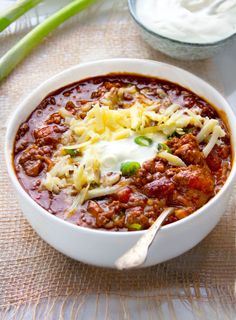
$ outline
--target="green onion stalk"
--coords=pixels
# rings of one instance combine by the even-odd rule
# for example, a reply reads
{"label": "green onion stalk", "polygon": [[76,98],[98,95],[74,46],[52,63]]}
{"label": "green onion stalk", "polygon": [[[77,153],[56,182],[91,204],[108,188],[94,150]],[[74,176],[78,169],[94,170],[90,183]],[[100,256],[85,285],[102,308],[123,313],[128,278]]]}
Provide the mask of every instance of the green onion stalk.
{"label": "green onion stalk", "polygon": [[24,37],[3,56],[0,60],[0,81],[8,75],[16,66],[19,63],[31,52],[33,48],[37,46],[43,38],[65,21],[76,14],[85,9],[90,5],[97,1],[95,0],[75,0],[63,8],[58,11],[37,26]]}
{"label": "green onion stalk", "polygon": [[0,14],[0,32],[1,32],[6,28],[13,22],[29,10],[36,6],[39,3],[43,1],[41,0],[20,0],[22,1],[18,1],[14,4],[8,8]]}

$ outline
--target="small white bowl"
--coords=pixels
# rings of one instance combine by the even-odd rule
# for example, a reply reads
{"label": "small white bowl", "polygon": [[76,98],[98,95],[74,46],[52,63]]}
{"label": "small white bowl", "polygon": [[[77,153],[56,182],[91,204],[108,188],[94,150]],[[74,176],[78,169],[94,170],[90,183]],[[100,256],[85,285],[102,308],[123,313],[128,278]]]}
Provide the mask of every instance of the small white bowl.
{"label": "small white bowl", "polygon": [[227,45],[233,42],[236,38],[236,33],[228,37],[221,40],[210,43],[194,43],[186,42],[169,38],[170,37],[163,36],[151,30],[140,21],[136,13],[136,4],[137,0],[128,0],[129,11],[137,26],[143,39],[151,46],[155,49],[171,57],[182,60],[197,60],[209,58],[215,55],[221,51]]}
{"label": "small white bowl", "polygon": [[[140,74],[165,79],[179,84],[193,91],[197,94],[205,98],[226,114],[230,128],[233,148],[236,144],[236,119],[230,107],[222,95],[206,82],[188,72],[168,64],[147,60],[125,59],[113,59],[81,64],[64,71],[44,82],[29,95],[16,110],[8,124],[5,147],[5,154],[8,172],[17,193],[22,211],[36,232],[47,242],[57,250],[74,259],[97,266],[114,267],[114,262],[135,243],[147,231],[128,232],[113,232],[90,229],[77,226],[56,217],[38,205],[26,192],[20,184],[16,176],[13,165],[13,146],[16,133],[19,126],[31,113],[45,96],[54,90],[71,83],[90,77],[123,72]],[[162,227],[157,237],[150,248],[144,267],[154,265],[177,256],[190,249],[202,240],[215,226],[226,209],[236,174],[235,157],[234,157],[232,170],[225,184],[218,194],[205,205],[190,216],[172,224]],[[232,153],[235,155],[235,148]]]}

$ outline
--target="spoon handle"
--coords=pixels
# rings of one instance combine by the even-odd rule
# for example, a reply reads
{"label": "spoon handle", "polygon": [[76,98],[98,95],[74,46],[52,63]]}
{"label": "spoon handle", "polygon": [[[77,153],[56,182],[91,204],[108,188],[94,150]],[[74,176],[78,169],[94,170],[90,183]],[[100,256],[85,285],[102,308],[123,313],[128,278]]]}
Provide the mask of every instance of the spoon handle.
{"label": "spoon handle", "polygon": [[157,232],[160,228],[163,222],[174,210],[175,209],[171,207],[166,209],[165,209],[156,220],[153,224],[137,242],[134,246],[123,255],[119,258],[116,260],[115,265],[119,270],[132,268],[135,267],[140,266],[145,260],[147,255],[148,249],[153,240],[154,239]]}

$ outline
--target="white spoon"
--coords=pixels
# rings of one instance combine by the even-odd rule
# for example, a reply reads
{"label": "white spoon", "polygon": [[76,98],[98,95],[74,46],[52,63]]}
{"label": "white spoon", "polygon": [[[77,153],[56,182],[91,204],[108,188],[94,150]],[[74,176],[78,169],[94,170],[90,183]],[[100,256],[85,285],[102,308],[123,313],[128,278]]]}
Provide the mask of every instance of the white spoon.
{"label": "white spoon", "polygon": [[164,210],[153,224],[137,242],[134,246],[123,255],[119,258],[116,260],[115,265],[119,270],[133,268],[139,266],[144,263],[145,259],[146,260],[148,249],[154,239],[157,232],[160,228],[163,222],[174,210],[175,209],[171,207]]}

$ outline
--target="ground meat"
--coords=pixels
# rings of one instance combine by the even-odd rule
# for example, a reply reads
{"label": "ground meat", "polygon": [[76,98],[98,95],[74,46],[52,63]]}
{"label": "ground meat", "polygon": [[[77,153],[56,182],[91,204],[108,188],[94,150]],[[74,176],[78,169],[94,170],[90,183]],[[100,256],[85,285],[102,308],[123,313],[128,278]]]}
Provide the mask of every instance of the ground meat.
{"label": "ground meat", "polygon": [[187,93],[184,98],[184,106],[188,108],[190,108],[194,107],[194,106],[196,103],[196,99],[194,95]]}
{"label": "ground meat", "polygon": [[210,153],[206,159],[206,161],[210,169],[215,172],[216,171],[217,171],[221,168],[223,160],[228,158],[230,154],[230,147],[226,145],[215,145],[215,146]]}
{"label": "ground meat", "polygon": [[96,220],[93,215],[89,214],[87,210],[81,209],[78,216],[79,217],[76,221],[76,223],[77,225],[92,228],[96,228]]}
{"label": "ground meat", "polygon": [[62,125],[64,122],[64,118],[58,113],[55,113],[51,114],[49,118],[46,120],[46,124],[55,124]]}
{"label": "ground meat", "polygon": [[171,216],[167,217],[163,224],[164,225],[165,225],[175,222],[179,220],[175,215],[169,215]]}
{"label": "ground meat", "polygon": [[168,201],[170,205],[199,208],[208,201],[210,197],[214,196],[214,179],[208,167],[206,166],[202,167],[193,165],[188,166],[190,167],[183,168],[172,177],[172,179],[175,183],[176,189],[170,197],[169,197]]}
{"label": "ground meat", "polygon": [[140,206],[136,206],[138,207],[133,207],[129,209],[126,210],[125,214],[126,218],[125,223],[128,229],[133,224],[137,224],[141,225],[144,230],[150,226],[148,217],[145,216],[144,212],[144,208]]}
{"label": "ground meat", "polygon": [[134,191],[136,192],[131,193],[129,199],[128,203],[128,207],[142,206],[143,208],[146,205],[147,201],[147,197],[143,194],[140,192]]}
{"label": "ground meat", "polygon": [[109,202],[99,205],[97,201],[89,201],[87,208],[87,211],[93,215],[95,217],[96,221],[96,226],[99,226],[100,228],[111,229],[115,227],[121,226],[121,222],[124,223],[124,218],[121,212],[120,203],[119,201],[113,201]]}
{"label": "ground meat", "polygon": [[42,171],[43,167],[43,162],[40,160],[30,160],[26,162],[25,161],[24,168],[24,169],[27,175],[35,177],[38,176],[41,171]]}
{"label": "ground meat", "polygon": [[121,83],[117,81],[111,81],[113,82],[107,81],[104,83],[104,85],[106,89],[107,90],[111,90],[114,86],[115,88],[119,88],[121,87]]}
{"label": "ground meat", "polygon": [[43,167],[43,163],[41,150],[35,145],[34,145],[24,151],[21,156],[19,162],[23,168],[26,174],[30,176],[36,176],[42,171]]}
{"label": "ground meat", "polygon": [[[97,77],[81,81],[55,91],[46,97],[24,123],[20,127],[17,132],[14,149],[14,164],[20,181],[30,196],[48,211],[64,219],[71,197],[76,196],[75,191],[68,193],[69,188],[64,190],[57,194],[42,189],[42,180],[53,165],[52,158],[63,134],[67,129],[63,118],[60,114],[60,109],[64,107],[76,119],[83,119],[99,99],[101,108],[105,102],[104,97],[109,90],[109,97],[107,101],[113,109],[128,108],[137,100],[140,104],[145,104],[148,98],[157,104],[155,111],[158,112],[161,107],[167,107],[172,103],[176,103],[183,107],[191,108],[197,107],[202,116],[217,119],[226,133],[225,137],[221,138],[205,160],[201,151],[206,142],[202,142],[199,147],[196,137],[200,129],[191,125],[184,129],[185,133],[182,137],[176,133],[170,137],[167,143],[173,155],[180,157],[187,167],[177,167],[172,165],[166,160],[156,157],[145,162],[134,176],[128,178],[127,185],[114,194],[90,200],[79,206],[73,215],[66,219],[71,222],[85,227],[109,230],[126,230],[130,231],[149,228],[166,207],[174,206],[175,210],[166,220],[164,224],[172,223],[189,215],[204,204],[219,191],[224,184],[231,170],[231,155],[230,136],[226,125],[209,103],[188,90],[177,85],[159,79],[140,77],[136,75],[123,75],[119,74],[102,77]],[[109,186],[116,183],[114,177],[101,181],[103,186]],[[131,94],[122,89],[134,86],[137,94]],[[62,143],[67,143],[65,138]],[[67,142],[72,144],[73,140]]]}
{"label": "ground meat", "polygon": [[216,145],[215,148],[217,151],[220,157],[225,160],[226,159],[230,156],[230,146],[228,145]]}
{"label": "ground meat", "polygon": [[34,133],[35,141],[38,146],[51,145],[54,147],[57,147],[55,146],[59,143],[62,133],[67,129],[64,127],[60,127],[56,125],[50,125],[34,130]]}
{"label": "ground meat", "polygon": [[106,90],[105,86],[103,86],[97,89],[99,90],[92,92],[91,97],[93,99],[97,99],[102,97],[106,91]]}
{"label": "ground meat", "polygon": [[143,168],[144,169],[150,173],[163,172],[165,171],[165,166],[166,168],[167,161],[163,159],[161,159],[157,157],[155,160],[156,161],[149,160],[145,162],[144,161]]}
{"label": "ground meat", "polygon": [[63,94],[64,97],[68,97],[72,94],[72,90],[67,90],[69,91],[64,91]]}
{"label": "ground meat", "polygon": [[18,130],[16,137],[16,141],[17,140],[23,137],[26,133],[27,131],[28,133],[29,127],[28,123],[23,123]]}
{"label": "ground meat", "polygon": [[217,148],[213,148],[211,152],[209,154],[206,159],[206,162],[209,167],[212,171],[218,171],[220,169],[222,162],[221,158],[220,158],[218,153],[216,149]]}
{"label": "ground meat", "polygon": [[154,197],[161,198],[165,197],[169,194],[173,193],[175,186],[173,182],[169,179],[164,176],[161,177],[156,179],[149,183],[144,186],[143,190],[145,194],[149,197]]}
{"label": "ground meat", "polygon": [[163,174],[153,174],[154,180],[150,182],[143,186],[143,193],[152,198],[163,198],[167,199],[168,205],[176,205],[186,207],[192,207],[193,205],[197,208],[203,205],[214,193],[214,179],[212,174],[208,167],[205,165],[202,167],[198,165],[191,165],[187,167],[170,168]]}
{"label": "ground meat", "polygon": [[178,187],[183,186],[193,189],[196,189],[203,192],[204,193],[212,194],[212,193],[214,189],[214,182],[213,177],[208,167],[206,166],[202,167],[194,165],[190,165],[189,167],[185,168],[186,167],[183,168],[172,178],[175,183]]}
{"label": "ground meat", "polygon": [[56,102],[55,97],[49,96],[50,97],[46,97],[40,104],[38,108],[39,109],[46,109],[50,104],[52,105],[56,105]]}
{"label": "ground meat", "polygon": [[32,145],[24,151],[21,155],[19,161],[19,163],[23,168],[26,174],[32,177],[35,177],[39,175],[42,170],[46,167],[48,167],[52,163],[49,157],[50,157],[52,152],[50,148],[46,146],[40,148],[36,145]]}
{"label": "ground meat", "polygon": [[167,145],[170,147],[173,154],[179,157],[187,164],[203,164],[204,162],[204,157],[200,150],[199,149],[198,143],[196,139],[196,137],[191,134],[187,134],[180,138],[175,137],[167,142]]}
{"label": "ground meat", "polygon": [[25,150],[28,146],[29,145],[29,141],[25,140],[20,140],[20,141],[16,143],[15,150],[18,152]]}
{"label": "ground meat", "polygon": [[129,187],[127,187],[123,189],[119,191],[118,191],[116,195],[118,200],[119,201],[123,203],[127,203],[129,201],[131,193],[132,193],[132,189]]}
{"label": "ground meat", "polygon": [[181,188],[181,189],[175,191],[171,197],[169,197],[168,202],[167,202],[169,206],[173,206],[188,207],[192,206],[195,210],[199,208],[205,204],[210,198],[213,195],[208,194],[204,194],[204,193],[196,189]]}
{"label": "ground meat", "polygon": [[[174,154],[182,158],[188,166],[186,167],[173,167],[168,165],[167,161],[161,159],[157,157],[154,159],[146,161],[133,179],[133,183],[137,188],[141,188],[142,192],[148,197],[156,200],[161,199],[165,200],[163,204],[158,203],[158,205],[154,207],[152,201],[147,201],[150,205],[146,210],[150,217],[149,223],[155,220],[158,214],[160,214],[160,208],[167,206],[176,206],[180,207],[176,217],[173,215],[167,219],[166,223],[170,223],[174,219],[179,219],[189,214],[206,203],[214,194],[215,183],[214,182],[214,178],[199,148],[196,138],[191,134],[187,134],[183,137],[179,138],[175,137],[167,143]],[[144,204],[142,208],[146,205]],[[139,206],[139,211],[141,210]]]}
{"label": "ground meat", "polygon": [[65,109],[71,113],[71,114],[75,115],[77,111],[76,108],[75,104],[71,101],[68,101],[66,104]]}
{"label": "ground meat", "polygon": [[134,185],[138,187],[139,188],[141,188],[148,183],[152,182],[152,181],[161,177],[163,175],[159,174],[162,173],[166,170],[167,166],[167,161],[163,159],[157,157],[153,159],[145,162],[144,162],[142,167],[134,177],[132,178],[133,180]]}
{"label": "ground meat", "polygon": [[217,116],[217,115],[214,109],[208,104],[204,105],[203,105],[201,109],[202,109],[201,114],[202,117],[207,117],[211,119],[212,118],[216,118]]}
{"label": "ground meat", "polygon": [[103,210],[99,204],[95,201],[91,201],[91,199],[88,203],[87,209],[89,213],[90,212],[93,216],[97,217],[99,213],[101,213]]}

